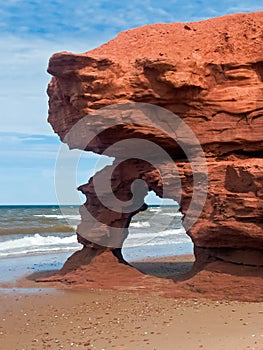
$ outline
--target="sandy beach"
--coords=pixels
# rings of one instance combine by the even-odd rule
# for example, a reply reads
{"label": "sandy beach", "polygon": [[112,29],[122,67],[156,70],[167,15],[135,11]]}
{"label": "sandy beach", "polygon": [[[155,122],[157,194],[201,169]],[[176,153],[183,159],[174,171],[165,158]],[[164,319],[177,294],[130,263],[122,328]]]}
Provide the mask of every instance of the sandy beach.
{"label": "sandy beach", "polygon": [[193,349],[213,349],[217,350],[226,349],[232,350],[263,349],[263,329],[262,325],[263,311],[263,303],[211,302],[192,300],[178,300],[163,298],[152,295],[100,290],[92,290],[85,292],[62,291],[53,293],[40,290],[37,294],[21,294],[17,292],[0,295],[1,308],[0,331],[0,339],[1,349],[11,350],[70,349],[115,349],[130,350],[143,349],[160,350],[165,349],[169,350],[180,349],[184,350]]}
{"label": "sandy beach", "polygon": [[[147,290],[117,289],[87,288],[83,289],[57,284],[36,283],[30,279],[24,278],[2,286],[0,297],[0,348],[5,350],[78,349],[109,349],[132,350],[143,349],[160,350],[164,349],[171,350],[178,349],[183,350],[208,349],[223,350],[263,349],[263,303],[210,300],[202,298],[165,297],[152,289]],[[167,267],[171,266],[171,258],[161,259],[156,274],[168,273]],[[181,272],[185,272],[186,264],[191,262],[191,257],[175,257],[178,269],[182,268]],[[157,267],[156,260],[152,266],[148,260],[148,265],[144,263],[144,268],[148,266],[153,272],[153,266]]]}

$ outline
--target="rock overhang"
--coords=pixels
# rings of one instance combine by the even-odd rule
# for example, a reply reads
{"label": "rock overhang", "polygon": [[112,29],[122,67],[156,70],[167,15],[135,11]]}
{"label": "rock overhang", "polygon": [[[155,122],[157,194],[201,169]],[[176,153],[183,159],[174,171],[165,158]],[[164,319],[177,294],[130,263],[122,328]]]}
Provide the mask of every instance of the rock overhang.
{"label": "rock overhang", "polygon": [[[118,37],[96,49],[83,54],[73,54],[66,52],[56,54],[50,59],[49,72],[54,76],[48,88],[49,100],[49,121],[62,140],[67,142],[67,134],[79,120],[86,120],[85,126],[96,135],[86,149],[101,154],[110,146],[120,141],[135,137],[145,139],[156,143],[171,154],[179,169],[182,185],[181,205],[183,213],[186,213],[193,194],[191,168],[174,139],[169,139],[159,128],[149,127],[149,123],[144,122],[141,115],[137,118],[128,111],[117,117],[112,116],[115,125],[108,130],[102,131],[110,120],[98,111],[114,104],[124,105],[131,102],[153,104],[175,113],[193,130],[207,158],[209,186],[208,195],[203,210],[196,223],[188,232],[194,242],[197,257],[199,251],[206,249],[210,255],[230,257],[229,249],[243,252],[263,249],[263,183],[262,179],[263,159],[263,84],[262,80],[263,72],[262,39],[263,12],[231,15],[197,23],[181,24],[177,23],[152,25],[121,33]],[[164,168],[167,175],[164,181],[157,171],[140,163],[131,161],[132,173],[140,178],[144,177],[152,190],[162,197],[161,188],[165,180],[168,184],[171,198],[177,199],[171,168],[174,164],[155,162]],[[127,214],[118,219],[102,207],[93,191],[93,179],[87,186],[81,187],[88,199],[85,205],[94,215],[105,216],[107,224],[112,225],[112,219],[117,226],[125,228],[124,240],[130,218]],[[127,199],[130,195],[130,178],[127,182],[120,171],[114,181],[127,187]],[[125,198],[120,185],[114,189],[118,196]],[[70,147],[82,148],[78,144],[73,142]],[[122,153],[117,153],[110,156],[121,157]],[[222,254],[223,249],[228,249],[228,254]],[[107,231],[104,226],[102,236]]]}

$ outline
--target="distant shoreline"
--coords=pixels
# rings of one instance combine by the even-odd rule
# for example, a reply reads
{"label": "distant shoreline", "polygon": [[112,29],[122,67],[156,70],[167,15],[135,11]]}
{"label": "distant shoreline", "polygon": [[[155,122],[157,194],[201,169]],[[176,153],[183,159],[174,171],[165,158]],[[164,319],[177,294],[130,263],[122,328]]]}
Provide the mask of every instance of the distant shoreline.
{"label": "distant shoreline", "polygon": [[[52,204],[10,204],[0,204],[0,209],[17,208],[15,209],[24,208],[64,208],[76,208],[81,207],[79,206],[83,204],[70,204],[66,205]],[[173,207],[178,208],[179,206],[180,205],[172,204],[165,205],[157,204],[147,204],[149,208],[160,207],[164,207],[168,208],[169,207]]]}

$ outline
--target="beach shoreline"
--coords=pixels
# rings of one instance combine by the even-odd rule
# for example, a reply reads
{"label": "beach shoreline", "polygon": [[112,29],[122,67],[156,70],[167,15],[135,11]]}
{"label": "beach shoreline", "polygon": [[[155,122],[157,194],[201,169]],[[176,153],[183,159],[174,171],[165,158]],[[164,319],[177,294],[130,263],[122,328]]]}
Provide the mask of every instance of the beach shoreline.
{"label": "beach shoreline", "polygon": [[[47,281],[41,282],[40,279],[58,275],[66,260],[73,254],[71,252],[64,253],[23,256],[12,258],[12,257],[1,259],[0,282],[0,294],[12,294],[16,293],[21,294],[31,294],[48,292],[49,293],[56,293],[65,290],[88,290],[93,288],[81,283],[62,283],[59,281]],[[191,271],[194,261],[194,254],[184,254],[186,255],[171,256],[156,258],[146,258],[141,260],[129,261],[132,271],[136,271],[138,276],[143,275],[159,279],[162,278],[164,282],[171,276],[182,275]],[[126,273],[125,268],[119,277],[121,285],[123,276]],[[104,286],[103,289],[110,291],[111,287]],[[121,263],[117,265],[126,268]],[[129,279],[129,270],[128,277]]]}

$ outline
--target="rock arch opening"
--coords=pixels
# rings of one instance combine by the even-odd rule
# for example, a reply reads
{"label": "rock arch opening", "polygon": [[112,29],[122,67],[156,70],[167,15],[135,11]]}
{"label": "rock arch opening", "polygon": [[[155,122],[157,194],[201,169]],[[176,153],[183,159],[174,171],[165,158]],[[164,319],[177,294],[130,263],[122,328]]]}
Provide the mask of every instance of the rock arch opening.
{"label": "rock arch opening", "polygon": [[180,207],[178,203],[171,199],[163,199],[157,196],[153,190],[145,198],[145,202],[148,206],[147,210],[138,213],[132,217],[129,227],[129,233],[122,247],[122,253],[125,260],[143,273],[165,278],[183,274],[190,271],[194,262],[193,247],[193,243],[191,239],[186,233],[183,227],[182,222],[183,216],[180,211]]}

